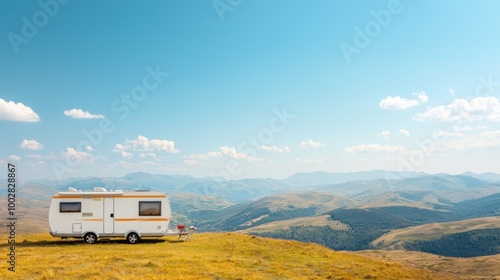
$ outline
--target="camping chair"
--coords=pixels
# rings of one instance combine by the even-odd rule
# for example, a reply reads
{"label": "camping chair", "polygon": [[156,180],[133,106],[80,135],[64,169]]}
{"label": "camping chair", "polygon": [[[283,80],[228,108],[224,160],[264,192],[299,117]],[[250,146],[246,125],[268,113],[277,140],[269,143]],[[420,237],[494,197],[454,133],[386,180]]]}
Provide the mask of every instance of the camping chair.
{"label": "camping chair", "polygon": [[186,226],[182,224],[178,224],[177,227],[179,236],[178,241],[182,240],[185,241],[189,241],[194,233],[196,229],[196,227],[192,226],[189,229],[189,231],[186,231]]}

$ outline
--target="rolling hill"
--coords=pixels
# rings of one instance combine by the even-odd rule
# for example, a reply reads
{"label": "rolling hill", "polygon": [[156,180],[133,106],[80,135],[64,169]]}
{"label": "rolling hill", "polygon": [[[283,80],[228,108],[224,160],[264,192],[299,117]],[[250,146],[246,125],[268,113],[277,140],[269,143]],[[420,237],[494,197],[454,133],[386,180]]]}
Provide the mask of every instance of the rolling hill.
{"label": "rolling hill", "polygon": [[403,245],[406,250],[418,251],[441,255],[443,256],[464,257],[464,258],[491,255],[500,255],[500,228],[491,228],[487,229],[479,229],[449,234],[445,234],[435,239],[427,240],[413,240],[405,242]]}
{"label": "rolling hill", "polygon": [[289,194],[265,197],[248,204],[238,205],[225,208],[218,211],[193,211],[188,215],[197,225],[200,229],[214,231],[222,230],[227,231],[241,230],[263,224],[272,222],[297,218],[315,216],[331,210],[344,207],[355,204],[353,200],[340,196],[323,193],[308,192],[299,194]]}
{"label": "rolling hill", "polygon": [[487,229],[500,228],[500,216],[495,217],[486,217],[442,223],[433,223],[393,230],[371,242],[371,246],[376,249],[394,249],[399,250],[404,249],[403,243],[416,240],[429,240],[436,239],[446,234],[450,234],[463,232],[480,229]]}
{"label": "rolling hill", "polygon": [[348,230],[349,226],[338,221],[331,220],[330,215],[321,215],[317,216],[296,218],[294,219],[283,220],[272,222],[267,223],[241,230],[241,232],[248,233],[252,233],[257,234],[265,232],[271,232],[277,230],[288,230],[294,227],[300,227],[315,226],[319,227],[323,226],[327,226],[335,230]]}

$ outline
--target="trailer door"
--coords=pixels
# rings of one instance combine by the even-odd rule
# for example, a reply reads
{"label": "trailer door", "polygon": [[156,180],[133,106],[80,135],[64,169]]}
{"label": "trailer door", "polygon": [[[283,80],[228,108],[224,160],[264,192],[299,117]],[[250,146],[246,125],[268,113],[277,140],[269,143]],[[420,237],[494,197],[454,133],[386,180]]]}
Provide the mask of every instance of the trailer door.
{"label": "trailer door", "polygon": [[105,198],[103,199],[104,203],[103,220],[104,225],[103,223],[104,231],[103,229],[104,234],[113,234],[114,232],[114,199],[112,198]]}

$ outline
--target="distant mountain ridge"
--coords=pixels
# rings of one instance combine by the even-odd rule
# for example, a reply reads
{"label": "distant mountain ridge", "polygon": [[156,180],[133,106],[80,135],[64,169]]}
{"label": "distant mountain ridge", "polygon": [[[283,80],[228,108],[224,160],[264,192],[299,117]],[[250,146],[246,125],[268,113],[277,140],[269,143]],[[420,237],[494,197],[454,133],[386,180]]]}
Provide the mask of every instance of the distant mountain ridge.
{"label": "distant mountain ridge", "polygon": [[372,171],[365,171],[342,173],[335,173],[320,171],[305,173],[297,173],[282,180],[290,185],[299,186],[312,186],[332,184],[339,184],[354,181],[358,181],[378,179],[393,180],[398,180],[402,179],[428,175],[428,174],[421,172],[400,172],[377,170]]}
{"label": "distant mountain ridge", "polygon": [[500,182],[500,174],[489,172],[487,172],[479,174],[472,172],[465,172],[459,175],[463,175],[477,178],[478,179],[487,181],[492,182]]}
{"label": "distant mountain ridge", "polygon": [[156,189],[168,192],[173,191],[189,192],[206,195],[219,195],[227,199],[238,201],[249,201],[266,195],[310,191],[338,192],[343,195],[357,194],[367,190],[381,189],[399,191],[404,189],[451,190],[473,188],[493,182],[500,182],[500,174],[490,173],[477,174],[470,172],[457,175],[444,174],[429,174],[421,172],[400,172],[376,170],[344,173],[332,173],[320,171],[308,173],[298,173],[281,180],[266,178],[255,178],[236,180],[223,180],[209,177],[197,178],[191,176],[154,174],[139,172],[128,174],[122,177],[95,177],[68,179],[63,181],[35,180],[31,181],[45,185],[53,183],[60,189],[71,187],[79,189],[91,189],[97,186],[104,187],[108,189]]}
{"label": "distant mountain ridge", "polygon": [[493,173],[477,174],[469,172],[458,175],[440,174],[429,175],[425,173],[409,172],[404,173],[377,170],[347,173],[333,173],[323,172],[299,173],[281,180],[266,178],[256,178],[237,180],[222,180],[218,178],[197,178],[189,176],[175,175],[152,174],[141,172],[128,174],[122,177],[93,177],[66,179],[62,181],[50,180],[35,180],[23,182],[26,187],[26,196],[44,200],[50,197],[50,193],[66,190],[70,187],[82,190],[91,190],[95,187],[103,187],[110,190],[156,189],[167,193],[174,192],[181,192],[221,198],[237,203],[249,202],[266,196],[295,193],[314,192],[330,193],[364,201],[378,197],[378,203],[384,203],[382,197],[393,196],[392,204],[399,201],[403,204],[412,201],[412,197],[420,196],[419,201],[423,199],[433,203],[441,203],[456,202],[471,198],[477,198],[494,193],[497,185],[491,183],[493,179],[500,176]]}

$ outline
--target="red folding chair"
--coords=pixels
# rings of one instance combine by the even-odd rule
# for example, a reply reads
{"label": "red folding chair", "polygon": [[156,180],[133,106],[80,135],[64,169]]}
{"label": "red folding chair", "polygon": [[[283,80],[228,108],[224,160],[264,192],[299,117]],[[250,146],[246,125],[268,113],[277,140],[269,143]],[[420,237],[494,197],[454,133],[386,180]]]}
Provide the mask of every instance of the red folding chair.
{"label": "red folding chair", "polygon": [[178,241],[182,240],[185,241],[189,241],[194,233],[196,229],[196,227],[192,226],[189,229],[189,231],[186,231],[186,226],[182,224],[178,224],[177,227],[179,236]]}

